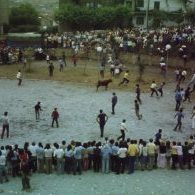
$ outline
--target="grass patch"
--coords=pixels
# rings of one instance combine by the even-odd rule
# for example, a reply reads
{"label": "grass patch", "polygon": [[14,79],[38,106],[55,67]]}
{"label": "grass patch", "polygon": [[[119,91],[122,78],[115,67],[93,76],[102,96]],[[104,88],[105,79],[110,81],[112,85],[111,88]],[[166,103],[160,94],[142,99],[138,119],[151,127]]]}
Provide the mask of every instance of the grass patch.
{"label": "grass patch", "polygon": [[[57,63],[58,62],[54,62],[55,67],[54,72],[54,76],[50,77],[48,73],[48,67],[45,61],[41,62],[33,62],[31,65],[31,69],[27,71],[22,71],[24,79],[51,80],[55,81],[70,82],[76,84],[80,84],[88,86],[91,86],[95,88],[96,83],[100,79],[99,74],[98,66],[98,62],[94,61],[80,60],[78,67],[73,67],[71,61],[68,61],[68,67],[64,68],[64,72],[59,72],[59,67]],[[152,67],[147,66],[144,73],[142,81],[140,83],[142,90],[146,92],[149,91],[150,84],[154,80],[159,84],[163,81],[168,82],[172,82],[172,78],[169,78],[165,81],[163,77],[159,73],[159,69]],[[119,78],[113,78],[113,82],[109,85],[109,89],[119,89],[127,91],[130,90],[134,90],[138,77],[138,68],[132,65],[127,65],[127,68],[130,70],[129,75],[130,83],[126,86],[118,86],[118,82],[119,83],[123,77],[123,72]],[[0,77],[3,78],[16,79],[16,76],[18,69],[23,69],[22,65],[17,64],[13,65],[8,65],[0,66]],[[109,68],[107,68],[105,74],[105,79],[111,78]],[[84,69],[86,65],[86,71]]]}

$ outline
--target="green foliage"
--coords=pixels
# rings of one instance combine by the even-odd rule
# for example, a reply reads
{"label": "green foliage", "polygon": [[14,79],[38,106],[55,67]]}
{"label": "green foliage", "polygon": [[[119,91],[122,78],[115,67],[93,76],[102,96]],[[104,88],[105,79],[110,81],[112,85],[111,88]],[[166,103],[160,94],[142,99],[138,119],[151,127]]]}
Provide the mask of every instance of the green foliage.
{"label": "green foliage", "polygon": [[160,27],[163,22],[164,20],[165,22],[168,18],[168,16],[166,12],[165,11],[153,10],[152,14],[153,18],[153,21],[152,26],[155,28]]}
{"label": "green foliage", "polygon": [[170,13],[168,16],[170,21],[173,21],[177,23],[177,24],[181,24],[184,20],[184,17],[182,13],[178,13],[172,14]]}
{"label": "green foliage", "polygon": [[189,20],[190,23],[194,25],[195,25],[195,8],[193,9],[189,9],[186,14],[186,19]]}
{"label": "green foliage", "polygon": [[141,63],[141,59],[140,54],[138,54],[137,61],[138,71],[138,75],[139,75],[137,80],[140,82],[142,81],[143,76],[146,66],[147,65],[142,62]]}
{"label": "green foliage", "polygon": [[121,6],[123,5],[113,7],[109,6],[102,7],[95,9],[90,8],[86,7],[82,7],[75,5],[74,5],[68,4],[70,5],[66,5],[55,14],[55,18],[61,23],[65,23],[72,27],[74,29],[103,29],[117,27],[121,27],[121,28],[125,27],[130,24],[131,16],[131,9],[127,7]]}
{"label": "green foliage", "polygon": [[38,17],[38,13],[32,5],[28,4],[22,4],[18,7],[13,7],[11,8],[10,17],[10,25],[12,29],[11,31],[14,32],[21,32],[36,31],[38,30],[40,23],[40,21]]}

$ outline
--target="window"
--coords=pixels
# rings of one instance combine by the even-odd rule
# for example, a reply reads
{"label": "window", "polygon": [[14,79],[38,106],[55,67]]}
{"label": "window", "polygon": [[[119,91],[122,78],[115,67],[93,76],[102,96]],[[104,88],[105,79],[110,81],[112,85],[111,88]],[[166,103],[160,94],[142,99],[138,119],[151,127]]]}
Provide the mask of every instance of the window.
{"label": "window", "polygon": [[137,7],[144,7],[144,0],[137,0]]}
{"label": "window", "polygon": [[155,1],[154,4],[154,8],[155,10],[159,10],[160,8],[160,2],[159,1]]}
{"label": "window", "polygon": [[139,25],[144,25],[144,17],[139,16],[139,17],[136,18],[136,24]]}

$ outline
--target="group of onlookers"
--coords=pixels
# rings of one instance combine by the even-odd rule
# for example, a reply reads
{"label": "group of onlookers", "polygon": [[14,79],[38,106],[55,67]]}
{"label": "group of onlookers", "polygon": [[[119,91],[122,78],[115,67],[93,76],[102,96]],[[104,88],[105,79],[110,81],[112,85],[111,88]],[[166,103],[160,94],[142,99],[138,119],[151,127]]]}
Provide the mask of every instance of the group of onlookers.
{"label": "group of onlookers", "polygon": [[64,141],[60,144],[56,143],[52,144],[47,143],[44,147],[41,142],[37,144],[33,141],[30,145],[27,141],[22,149],[17,145],[12,146],[10,145],[0,147],[0,181],[2,184],[4,177],[7,182],[8,180],[7,175],[12,175],[13,177],[22,175],[24,187],[29,185],[29,179],[28,175],[35,172],[50,174],[55,171],[58,174],[62,174],[65,172],[68,174],[82,174],[82,171],[93,170],[100,173],[100,169],[104,173],[114,172],[118,174],[126,172],[130,174],[134,172],[134,170],[139,169],[143,171],[146,170],[151,170],[155,168],[182,169],[186,168],[191,169],[194,164],[195,166],[195,140],[192,135],[183,145],[179,142],[173,141],[173,142],[162,140],[162,130],[160,130],[155,136],[155,141],[150,138],[148,142],[141,139],[139,141],[130,139],[123,141],[115,141],[112,139],[105,138],[105,141],[101,142],[91,141],[83,143],[72,141],[69,145]]}
{"label": "group of onlookers", "polygon": [[5,48],[0,48],[0,64],[11,64],[21,62],[23,62],[24,53],[23,52],[21,49],[8,47],[3,47]]}
{"label": "group of onlookers", "polygon": [[62,34],[56,33],[58,34],[50,34],[46,33],[44,36],[44,46],[48,48],[55,48],[59,47],[76,49],[76,51],[83,50],[86,46],[92,49],[96,49],[97,44],[107,46],[113,44],[113,39],[117,43],[122,51],[129,52],[135,52],[141,48],[145,48],[151,52],[155,50],[159,50],[166,52],[166,45],[170,44],[174,46],[180,46],[179,53],[186,47],[185,44],[189,45],[193,45],[195,34],[195,28],[192,26],[184,26],[180,28],[176,27],[164,27],[156,30],[152,29],[148,32],[140,28],[135,28],[110,30],[92,31],[78,32],[80,31],[74,32],[65,32]]}

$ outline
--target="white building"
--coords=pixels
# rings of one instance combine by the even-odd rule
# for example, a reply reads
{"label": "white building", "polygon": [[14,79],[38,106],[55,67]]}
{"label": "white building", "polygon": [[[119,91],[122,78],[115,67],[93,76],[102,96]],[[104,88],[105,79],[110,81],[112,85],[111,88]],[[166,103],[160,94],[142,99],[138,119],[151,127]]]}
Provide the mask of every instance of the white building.
{"label": "white building", "polygon": [[[132,21],[133,25],[136,26],[142,26],[146,27],[147,25],[147,21],[151,21],[152,19],[151,11],[156,10],[164,11],[172,13],[181,13],[185,12],[186,8],[186,6],[183,0],[126,0],[125,3],[130,6],[131,6],[134,13],[134,15]],[[147,10],[149,13],[149,17],[147,20]]]}

